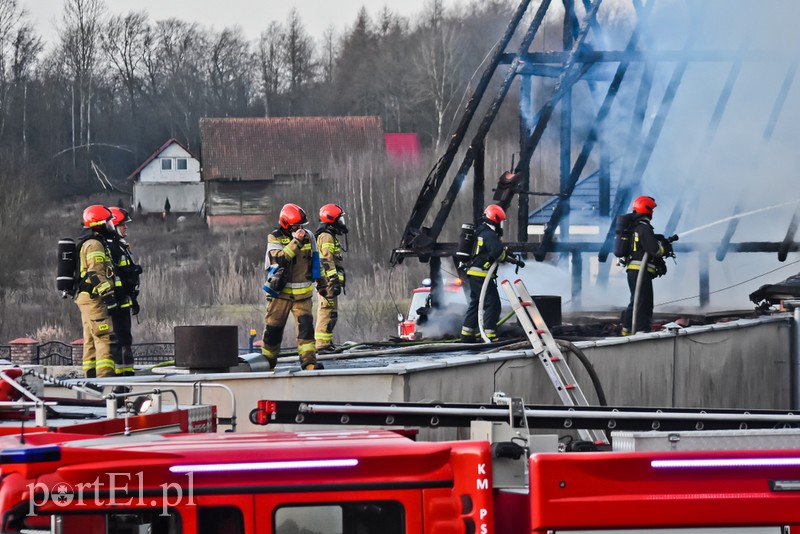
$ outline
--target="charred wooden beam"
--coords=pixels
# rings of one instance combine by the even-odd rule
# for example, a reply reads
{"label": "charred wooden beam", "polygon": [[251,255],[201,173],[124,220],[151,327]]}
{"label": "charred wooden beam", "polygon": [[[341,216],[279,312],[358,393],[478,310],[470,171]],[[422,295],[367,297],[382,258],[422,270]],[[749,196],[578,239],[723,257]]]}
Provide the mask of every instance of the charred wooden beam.
{"label": "charred wooden beam", "polygon": [[[465,135],[469,125],[490,82],[497,68],[500,64],[506,47],[512,38],[530,3],[530,0],[522,0],[515,11],[501,38],[496,45],[487,66],[476,86],[475,90],[469,100],[456,130],[451,138],[446,151],[436,164],[429,174],[421,190],[401,239],[401,248],[411,246],[416,248],[415,243],[423,242],[429,244],[433,241],[425,236],[425,232],[422,226]],[[395,250],[392,254],[392,264],[399,263],[404,258]]]}

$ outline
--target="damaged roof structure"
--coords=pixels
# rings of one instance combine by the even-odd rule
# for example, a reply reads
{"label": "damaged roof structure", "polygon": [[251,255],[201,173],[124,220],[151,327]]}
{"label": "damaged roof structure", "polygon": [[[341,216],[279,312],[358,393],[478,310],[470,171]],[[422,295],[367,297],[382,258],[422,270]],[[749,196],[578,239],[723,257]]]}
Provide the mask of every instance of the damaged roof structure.
{"label": "damaged roof structure", "polygon": [[[628,211],[633,197],[650,194],[659,202],[653,222],[658,232],[682,236],[674,246],[679,261],[659,286],[689,304],[705,306],[729,289],[749,283],[752,291],[770,271],[798,263],[796,233],[800,215],[800,198],[795,198],[794,176],[798,165],[794,147],[800,125],[800,89],[795,79],[800,47],[793,25],[800,7],[790,2],[707,1],[702,3],[569,1],[522,1],[486,63],[446,150],[426,178],[393,258],[394,264],[413,256],[429,262],[435,285],[442,259],[453,256],[458,244],[441,240],[463,221],[449,221],[450,212],[465,183],[471,185],[473,216],[476,221],[490,199],[509,208],[515,195],[517,241],[508,244],[511,250],[525,252],[570,272],[572,304],[608,300],[618,273],[608,260],[613,244],[615,218]],[[485,169],[484,152],[497,111],[516,94],[520,128],[519,153],[509,179],[494,184],[485,174],[501,174],[499,169]],[[554,142],[558,152],[557,176],[549,179],[558,186],[549,191],[534,190],[532,176],[546,142]],[[547,49],[541,31],[546,17],[563,21],[562,49]],[[731,301],[747,303],[748,287],[743,287]],[[569,231],[593,225],[593,233]],[[544,194],[551,197],[531,208]]]}

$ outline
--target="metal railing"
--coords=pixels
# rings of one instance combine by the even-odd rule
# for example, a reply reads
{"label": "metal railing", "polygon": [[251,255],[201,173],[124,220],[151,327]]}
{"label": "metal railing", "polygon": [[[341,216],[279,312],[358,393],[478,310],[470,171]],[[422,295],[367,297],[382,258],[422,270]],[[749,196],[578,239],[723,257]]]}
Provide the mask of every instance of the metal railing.
{"label": "metal railing", "polygon": [[50,341],[38,345],[34,364],[54,366],[69,366],[73,364],[73,347],[66,343],[59,341]]}
{"label": "metal railing", "polygon": [[[37,345],[32,363],[40,365],[53,366],[61,366],[80,365],[80,354],[82,349],[80,345],[75,346],[61,341],[49,341]],[[175,342],[133,343],[132,349],[134,364],[138,366],[151,365],[157,365],[175,360]],[[12,349],[11,345],[0,345],[0,359],[11,361]],[[238,350],[239,354],[246,354],[254,350],[249,347],[240,347]]]}
{"label": "metal railing", "polygon": [[135,365],[155,365],[174,360],[175,356],[175,350],[174,343],[168,342],[163,342],[159,343],[144,343],[131,345]]}

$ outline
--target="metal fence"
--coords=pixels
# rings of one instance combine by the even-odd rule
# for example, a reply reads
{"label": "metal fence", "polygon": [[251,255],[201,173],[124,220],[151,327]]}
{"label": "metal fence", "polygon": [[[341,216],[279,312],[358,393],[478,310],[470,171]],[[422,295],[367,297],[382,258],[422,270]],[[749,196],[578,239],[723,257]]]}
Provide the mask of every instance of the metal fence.
{"label": "metal fence", "polygon": [[134,365],[155,365],[174,360],[175,351],[174,343],[165,342],[163,343],[145,343],[132,345],[132,350],[134,361]]}
{"label": "metal fence", "polygon": [[73,347],[66,343],[59,341],[50,341],[38,345],[34,364],[54,366],[71,366],[73,363]]}
{"label": "metal fence", "polygon": [[[82,346],[75,346],[59,341],[49,341],[36,346],[36,354],[32,363],[41,365],[56,366],[71,366],[74,362],[79,362],[80,358],[75,359],[74,351],[81,352]],[[143,343],[131,345],[135,366],[156,365],[175,360],[175,344],[171,342],[161,342],[157,343]],[[0,359],[11,361],[11,345],[0,345]],[[254,351],[251,347],[238,348],[239,354],[245,354]]]}

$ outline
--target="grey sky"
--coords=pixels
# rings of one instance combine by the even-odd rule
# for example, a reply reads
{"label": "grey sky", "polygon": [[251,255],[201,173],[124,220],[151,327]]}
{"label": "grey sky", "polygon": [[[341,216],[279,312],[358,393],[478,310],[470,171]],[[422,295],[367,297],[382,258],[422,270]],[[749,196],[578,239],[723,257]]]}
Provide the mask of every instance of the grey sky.
{"label": "grey sky", "polygon": [[[395,13],[405,16],[416,14],[423,8],[427,0],[216,0],[105,0],[109,13],[125,13],[132,10],[146,10],[154,21],[174,17],[218,29],[235,25],[241,26],[248,38],[254,38],[273,20],[284,22],[292,8],[296,8],[309,34],[316,39],[321,37],[326,27],[332,24],[339,31],[352,24],[360,8],[365,5],[372,17],[386,5]],[[56,34],[56,26],[61,17],[63,0],[21,0],[40,32],[48,42],[52,42]]]}

